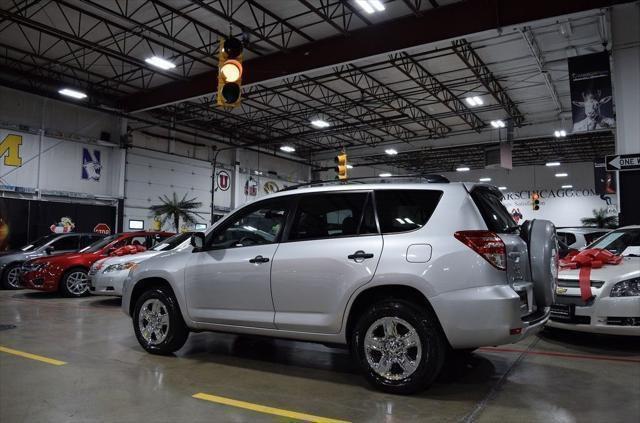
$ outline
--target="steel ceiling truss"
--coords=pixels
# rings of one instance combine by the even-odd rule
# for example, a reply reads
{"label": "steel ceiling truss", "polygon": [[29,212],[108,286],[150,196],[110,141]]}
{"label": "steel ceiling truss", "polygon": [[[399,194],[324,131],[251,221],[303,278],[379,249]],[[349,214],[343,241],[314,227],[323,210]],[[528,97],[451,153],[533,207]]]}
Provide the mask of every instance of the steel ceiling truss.
{"label": "steel ceiling truss", "polygon": [[310,1],[304,0],[299,0],[297,1],[303,5],[340,33],[344,35],[348,34],[352,26],[353,16],[357,17],[368,26],[372,23],[355,9],[346,1],[319,0],[319,5],[317,6],[313,5]]}
{"label": "steel ceiling truss", "polygon": [[467,40],[462,39],[452,41],[454,51],[485,88],[504,109],[512,120],[515,126],[521,126],[525,119],[523,114],[519,110],[517,106],[500,84],[497,79],[478,55]]}
{"label": "steel ceiling truss", "polygon": [[[615,141],[612,132],[600,132],[596,133],[572,135],[567,139],[560,141],[554,138],[540,138],[515,141],[512,148],[513,166],[519,166],[542,165],[549,161],[560,160],[565,163],[574,162],[589,162],[609,154],[614,154],[615,148]],[[388,156],[379,155],[354,160],[359,165],[370,165],[381,164],[393,166],[415,173],[437,173],[454,171],[456,167],[463,164],[473,169],[485,169],[485,152],[487,147],[495,147],[499,144],[487,144],[440,148],[427,148],[423,150],[401,153],[389,160]]]}
{"label": "steel ceiling truss", "polygon": [[403,74],[412,80],[420,87],[436,99],[454,113],[468,125],[478,133],[486,124],[462,102],[458,98],[455,94],[426,69],[416,60],[405,52],[390,55],[389,59]]}

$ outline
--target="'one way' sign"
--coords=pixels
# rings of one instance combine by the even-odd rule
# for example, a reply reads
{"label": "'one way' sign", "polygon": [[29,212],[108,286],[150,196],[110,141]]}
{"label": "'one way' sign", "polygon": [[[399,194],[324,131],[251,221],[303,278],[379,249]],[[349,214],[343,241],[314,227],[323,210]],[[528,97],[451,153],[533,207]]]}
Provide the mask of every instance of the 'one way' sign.
{"label": "'one way' sign", "polygon": [[610,156],[606,156],[605,163],[606,161],[606,171],[617,171],[636,170],[640,170],[640,153],[636,154],[631,154]]}

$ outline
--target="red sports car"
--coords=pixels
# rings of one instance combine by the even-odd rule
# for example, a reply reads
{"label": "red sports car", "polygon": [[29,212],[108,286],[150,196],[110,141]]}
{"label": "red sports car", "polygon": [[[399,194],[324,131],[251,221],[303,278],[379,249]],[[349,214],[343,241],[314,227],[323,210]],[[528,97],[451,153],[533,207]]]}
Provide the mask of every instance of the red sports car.
{"label": "red sports car", "polygon": [[150,232],[140,231],[115,234],[102,239],[77,252],[34,259],[23,263],[21,271],[21,282],[24,287],[49,292],[60,291],[63,295],[71,297],[79,297],[89,294],[88,273],[90,267],[97,260],[110,256],[128,254],[142,251],[175,234],[166,232]]}

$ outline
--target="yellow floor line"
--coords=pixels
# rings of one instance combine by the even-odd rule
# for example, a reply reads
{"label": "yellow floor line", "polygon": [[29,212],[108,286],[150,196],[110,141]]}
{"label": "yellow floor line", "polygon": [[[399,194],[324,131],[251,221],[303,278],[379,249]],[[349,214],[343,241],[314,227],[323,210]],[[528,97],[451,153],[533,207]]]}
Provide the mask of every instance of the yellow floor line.
{"label": "yellow floor line", "polygon": [[59,366],[67,364],[66,362],[50,358],[21,351],[1,346],[0,345],[0,352],[11,354],[18,356],[47,363],[53,365]]}
{"label": "yellow floor line", "polygon": [[237,400],[202,393],[193,394],[193,398],[200,399],[216,403],[237,407],[263,413],[286,417],[304,421],[323,423],[350,423],[346,421],[321,417],[313,415],[280,409],[261,405]]}

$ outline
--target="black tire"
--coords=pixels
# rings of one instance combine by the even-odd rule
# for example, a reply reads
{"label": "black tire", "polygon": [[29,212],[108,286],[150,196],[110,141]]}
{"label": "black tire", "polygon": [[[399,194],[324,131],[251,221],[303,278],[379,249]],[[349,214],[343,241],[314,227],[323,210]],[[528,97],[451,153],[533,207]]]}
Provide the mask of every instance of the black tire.
{"label": "black tire", "polygon": [[[59,288],[60,293],[65,297],[78,298],[88,296],[90,293],[89,288],[88,273],[87,269],[81,268],[73,268],[66,271],[63,275],[60,281]],[[79,277],[83,277],[85,282],[85,288],[76,290],[72,285],[74,284],[71,282],[72,278],[77,278]]]}
{"label": "black tire", "polygon": [[[384,392],[395,394],[411,394],[426,388],[433,383],[442,369],[447,350],[447,344],[436,320],[430,311],[408,301],[392,299],[378,302],[374,304],[361,315],[351,335],[351,343],[352,353],[357,360],[366,378],[371,385]],[[417,361],[417,352],[414,358],[417,366],[413,372],[406,377],[399,379],[388,378],[381,375],[369,364],[365,350],[365,341],[367,333],[372,326],[377,326],[378,322],[385,317],[398,318],[412,326],[419,338],[421,349],[421,358]],[[388,370],[392,373],[394,365]],[[381,354],[380,363],[385,355]],[[405,373],[400,373],[396,377],[400,377]]]}
{"label": "black tire", "polygon": [[[168,355],[180,349],[186,342],[190,332],[183,319],[179,306],[175,297],[170,291],[162,287],[153,287],[143,293],[138,299],[135,305],[132,317],[135,335],[141,346],[149,353],[161,355]],[[143,336],[140,322],[142,318],[142,307],[150,300],[158,300],[163,305],[167,315],[169,324],[164,339],[159,343],[155,344],[149,341]]]}
{"label": "black tire", "polygon": [[3,289],[10,290],[20,289],[22,288],[19,284],[19,274],[18,277],[18,282],[17,280],[18,285],[12,285],[9,280],[10,274],[12,278],[16,270],[20,268],[21,264],[19,263],[12,263],[7,265],[4,270],[2,274],[2,278],[1,283]]}

